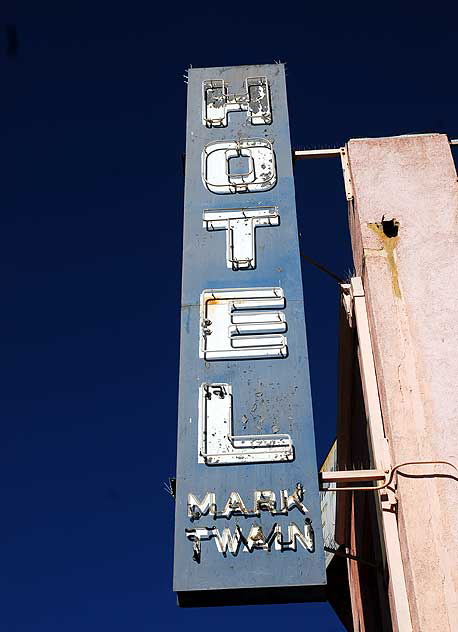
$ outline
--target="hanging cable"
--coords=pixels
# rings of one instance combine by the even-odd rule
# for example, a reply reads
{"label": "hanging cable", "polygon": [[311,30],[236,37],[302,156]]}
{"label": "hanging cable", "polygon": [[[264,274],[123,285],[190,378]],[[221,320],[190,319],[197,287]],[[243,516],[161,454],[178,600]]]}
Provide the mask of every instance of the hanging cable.
{"label": "hanging cable", "polygon": [[315,261],[311,258],[306,255],[301,251],[300,252],[301,257],[309,263],[316,267],[316,268],[330,276],[332,278],[340,284],[345,283],[345,280],[341,278],[337,275],[331,271],[329,270],[324,266]]}

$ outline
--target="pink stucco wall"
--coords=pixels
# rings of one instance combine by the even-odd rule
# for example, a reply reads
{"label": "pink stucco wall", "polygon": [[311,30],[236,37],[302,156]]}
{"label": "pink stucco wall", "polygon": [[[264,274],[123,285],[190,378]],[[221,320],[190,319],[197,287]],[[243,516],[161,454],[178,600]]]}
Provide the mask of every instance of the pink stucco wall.
{"label": "pink stucco wall", "polygon": [[[385,138],[351,140],[348,144],[348,155],[354,191],[355,204],[349,218],[356,271],[362,277],[368,302],[369,313],[386,435],[389,441],[392,464],[414,460],[449,460],[458,464],[458,189],[456,173],[447,137],[439,133]],[[399,529],[413,628],[422,632],[446,632],[458,629],[458,478],[436,474],[458,475],[449,467],[444,465],[404,467],[402,471],[416,477],[398,476],[398,511]],[[399,225],[397,238],[384,236],[381,225],[382,219],[395,219]]]}

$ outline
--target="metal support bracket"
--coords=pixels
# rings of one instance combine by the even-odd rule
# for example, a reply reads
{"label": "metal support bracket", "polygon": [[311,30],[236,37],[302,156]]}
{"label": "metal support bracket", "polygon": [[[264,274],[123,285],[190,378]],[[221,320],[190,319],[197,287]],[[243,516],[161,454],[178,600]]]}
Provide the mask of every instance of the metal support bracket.
{"label": "metal support bracket", "polygon": [[277,207],[258,207],[253,208],[225,209],[207,210],[203,211],[203,226],[209,231],[226,230],[226,255],[227,267],[235,271],[246,269],[256,269],[255,229],[259,226],[279,226],[280,218]]}
{"label": "metal support bracket", "polygon": [[333,157],[337,157],[341,155],[342,148],[338,147],[339,148],[318,149],[296,150],[293,151],[293,155],[295,160],[311,159]]}
{"label": "metal support bracket", "polygon": [[352,202],[354,199],[354,195],[353,184],[351,175],[350,164],[349,164],[347,151],[345,147],[340,148],[340,154],[343,173],[345,190],[346,194],[346,198],[348,202]]}
{"label": "metal support bracket", "polygon": [[322,484],[337,483],[347,483],[379,481],[386,480],[387,473],[382,470],[375,470],[352,470],[321,472],[319,474],[319,479]]}
{"label": "metal support bracket", "polygon": [[294,159],[297,160],[332,157],[340,157],[342,167],[346,198],[349,206],[352,208],[354,203],[354,192],[350,166],[348,159],[348,154],[346,146],[343,147],[326,149],[295,150],[293,153]]}

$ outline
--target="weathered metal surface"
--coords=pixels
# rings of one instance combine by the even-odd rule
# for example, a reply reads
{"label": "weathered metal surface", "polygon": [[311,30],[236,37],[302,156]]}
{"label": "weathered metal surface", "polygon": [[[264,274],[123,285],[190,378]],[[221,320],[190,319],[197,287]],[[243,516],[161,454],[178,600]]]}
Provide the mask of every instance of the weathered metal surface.
{"label": "weathered metal surface", "polygon": [[[182,605],[211,605],[289,601],[323,598],[325,573],[300,265],[284,71],[282,64],[189,70],[186,166],[177,479],[174,588]],[[244,95],[249,77],[266,77],[268,88],[268,108],[264,125],[238,107],[209,115],[201,96],[209,86],[225,88],[227,94]],[[208,163],[208,147],[225,147],[216,178]],[[258,158],[243,152],[260,146],[272,153],[272,163],[255,164]],[[232,158],[247,160],[244,167],[229,165]],[[256,248],[253,241],[254,225],[275,227],[256,231]],[[268,187],[252,187],[258,177]],[[247,222],[244,227],[230,222]]]}
{"label": "weathered metal surface", "polygon": [[206,210],[203,214],[203,226],[209,231],[226,230],[226,257],[227,267],[233,270],[254,269],[256,265],[256,255],[255,228],[263,226],[278,226],[280,222],[280,217],[277,209],[273,207],[261,208],[256,207],[251,209],[249,208]]}
{"label": "weathered metal surface", "polygon": [[219,360],[258,358],[283,358],[288,355],[286,335],[287,325],[283,311],[273,311],[277,308],[284,310],[286,302],[282,288],[237,288],[235,289],[208,289],[202,292],[200,300],[200,357],[208,361]]}
{"label": "weathered metal surface", "polygon": [[227,83],[224,79],[207,80],[202,83],[202,122],[208,127],[228,127],[228,113],[246,111],[248,118],[252,125],[266,125],[272,123],[269,82],[266,77],[246,77],[244,91],[239,94],[229,94]]}
{"label": "weathered metal surface", "polygon": [[290,434],[259,434],[253,435],[243,434],[239,436],[234,435],[233,426],[232,403],[233,399],[232,388],[229,384],[202,384],[199,393],[199,424],[198,463],[215,464],[237,464],[258,463],[293,460],[294,456],[292,441]]}
{"label": "weathered metal surface", "polygon": [[254,138],[245,138],[240,140],[227,140],[215,141],[207,144],[202,153],[202,180],[207,189],[213,193],[220,194],[247,193],[267,191],[274,187],[277,181],[275,155],[270,139]]}

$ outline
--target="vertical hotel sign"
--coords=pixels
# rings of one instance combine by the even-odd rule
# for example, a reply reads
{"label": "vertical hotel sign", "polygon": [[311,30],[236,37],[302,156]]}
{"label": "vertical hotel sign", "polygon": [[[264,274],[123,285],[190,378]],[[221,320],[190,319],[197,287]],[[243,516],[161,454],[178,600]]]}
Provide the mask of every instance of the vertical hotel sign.
{"label": "vertical hotel sign", "polygon": [[196,69],[189,70],[187,128],[178,438],[174,586],[180,605],[191,606],[298,601],[322,598],[325,576],[307,350],[284,69],[283,64]]}

